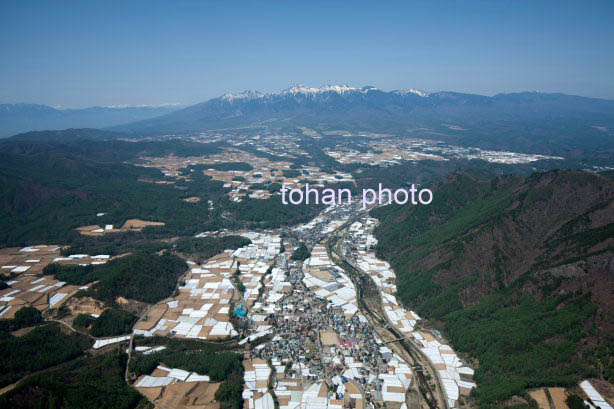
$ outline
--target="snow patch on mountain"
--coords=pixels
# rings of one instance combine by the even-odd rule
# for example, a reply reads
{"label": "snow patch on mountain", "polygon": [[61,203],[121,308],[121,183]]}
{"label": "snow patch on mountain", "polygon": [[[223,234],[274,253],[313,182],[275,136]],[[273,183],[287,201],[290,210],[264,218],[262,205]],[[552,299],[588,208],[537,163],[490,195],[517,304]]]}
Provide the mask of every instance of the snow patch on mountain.
{"label": "snow patch on mountain", "polygon": [[[326,85],[319,87],[309,87],[299,84],[283,90],[279,93],[273,93],[269,94],[256,91],[247,91],[237,94],[228,93],[219,98],[224,101],[231,102],[241,100],[249,100],[289,96],[294,97],[298,96],[307,97],[313,97],[335,93],[340,95],[356,93],[363,94],[375,91],[381,91],[377,88],[372,86],[365,86],[361,88],[354,87],[347,85]],[[400,95],[415,94],[425,98],[430,95],[426,92],[412,88],[405,90],[393,91],[393,93]]]}
{"label": "snow patch on mountain", "polygon": [[326,85],[318,88],[312,87],[306,87],[302,85],[296,85],[292,87],[284,90],[279,95],[297,95],[301,94],[310,95],[315,95],[324,93],[329,92],[335,92],[341,94],[348,92],[356,91],[361,92],[361,89],[353,87],[346,85]]}
{"label": "snow patch on mountain", "polygon": [[266,97],[268,95],[258,91],[246,91],[236,94],[228,93],[222,96],[222,100],[230,102],[237,100],[258,99]]}
{"label": "snow patch on mountain", "polygon": [[401,95],[415,94],[421,97],[428,97],[429,93],[426,92],[421,90],[410,88],[411,89],[393,91],[393,93],[395,93]]}

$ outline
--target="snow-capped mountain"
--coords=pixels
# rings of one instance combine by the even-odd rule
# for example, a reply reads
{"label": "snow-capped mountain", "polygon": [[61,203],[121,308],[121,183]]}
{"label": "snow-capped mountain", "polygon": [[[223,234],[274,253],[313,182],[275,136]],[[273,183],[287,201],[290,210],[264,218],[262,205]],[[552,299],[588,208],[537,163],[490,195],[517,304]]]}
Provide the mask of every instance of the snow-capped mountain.
{"label": "snow-capped mountain", "polygon": [[238,94],[227,93],[220,97],[223,101],[232,102],[236,100],[244,100],[255,99],[266,98],[267,94],[262,93],[258,91],[245,91]]}
{"label": "snow-capped mountain", "polygon": [[302,85],[297,85],[290,88],[283,90],[279,95],[294,95],[292,96],[301,95],[320,95],[326,93],[336,93],[342,95],[346,93],[355,92],[365,93],[369,91],[376,90],[376,87],[369,87],[357,88],[346,85],[326,85],[318,88],[310,87],[306,87]]}
{"label": "snow-capped mountain", "polygon": [[[326,85],[319,87],[309,87],[299,84],[283,90],[279,94],[271,93],[263,93],[259,91],[248,90],[240,93],[227,93],[220,97],[224,101],[231,102],[239,100],[252,100],[257,99],[270,100],[276,97],[315,97],[334,94],[342,95],[359,94],[366,94],[370,92],[379,91],[376,87],[370,86],[366,86],[359,88],[346,85]],[[421,90],[411,88],[406,90],[396,90],[391,93],[403,96],[413,94],[423,97],[428,97],[429,93]]]}
{"label": "snow-capped mountain", "polygon": [[392,92],[401,95],[414,94],[423,97],[428,97],[429,93],[426,92],[421,90],[410,88],[411,89],[403,90],[397,90]]}
{"label": "snow-capped mountain", "polygon": [[[110,130],[146,134],[177,133],[217,129],[266,127],[270,129],[290,129],[298,127],[317,129],[339,129],[416,136],[489,149],[559,154],[557,147],[568,146],[568,151],[581,156],[585,146],[600,147],[611,146],[614,135],[614,101],[566,95],[529,92],[486,96],[445,91],[429,93],[415,88],[391,91],[385,91],[372,86],[326,85],[319,87],[295,85],[276,93],[249,91],[225,94],[207,101],[170,112],[157,108],[92,108],[84,110],[61,110],[39,105],[0,105],[0,134],[10,135],[3,127],[19,124],[12,134],[21,131],[78,127],[96,127],[111,126]],[[122,122],[127,124],[113,126]]]}
{"label": "snow-capped mountain", "polygon": [[505,122],[527,122],[538,123],[548,120],[551,133],[553,124],[569,130],[569,121],[576,125],[581,122],[605,121],[611,126],[614,119],[614,101],[586,98],[561,94],[545,94],[532,92],[512,94],[500,94],[493,97],[444,91],[432,93],[413,88],[387,92],[372,86],[356,87],[345,85],[328,85],[317,87],[296,85],[275,93],[265,93],[254,91],[231,93],[155,118],[117,127],[114,130],[137,132],[179,132],[260,125],[275,126],[341,127],[348,129],[401,133],[407,133],[409,129],[440,128],[448,132],[452,130],[445,125],[453,123],[456,135],[463,129],[470,129],[475,126],[500,126]]}

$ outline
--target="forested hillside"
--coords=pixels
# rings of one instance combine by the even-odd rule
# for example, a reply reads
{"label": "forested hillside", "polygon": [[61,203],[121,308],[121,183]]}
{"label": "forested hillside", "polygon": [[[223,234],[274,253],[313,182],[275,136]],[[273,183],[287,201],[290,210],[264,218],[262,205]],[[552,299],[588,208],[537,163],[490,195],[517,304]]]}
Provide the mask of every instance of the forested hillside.
{"label": "forested hillside", "polygon": [[0,357],[0,366],[3,370],[0,376],[0,387],[8,385],[30,374],[70,361],[83,354],[92,344],[90,340],[80,334],[67,332],[59,324],[52,324],[37,327],[23,336],[14,336],[3,331],[0,332],[0,349],[3,353]]}
{"label": "forested hillside", "polygon": [[120,354],[117,349],[106,355],[101,354],[88,356],[83,359],[71,362],[66,365],[45,373],[28,379],[14,389],[0,397],[0,409],[15,409],[78,408],[100,408],[129,409],[150,407],[146,399],[126,383],[123,376],[126,364],[125,355]]}
{"label": "forested hillside", "polygon": [[[80,130],[69,129],[64,131],[33,132],[10,138],[0,144],[0,246],[19,246],[45,243],[82,244],[84,239],[74,228],[86,225],[119,225],[132,218],[166,223],[162,226],[145,228],[143,232],[148,238],[165,238],[181,235],[190,235],[207,230],[251,226],[268,227],[304,221],[316,213],[318,208],[311,206],[288,206],[261,200],[246,200],[241,203],[231,203],[224,196],[228,189],[222,188],[223,184],[199,172],[192,172],[189,179],[169,182],[158,169],[135,166],[141,156],[165,156],[171,154],[178,156],[202,155],[218,152],[223,144],[187,142],[179,140],[135,142],[117,139],[119,134],[88,129]],[[139,237],[119,238],[112,242],[138,241]],[[194,196],[202,198],[199,202],[187,202],[182,200]],[[208,199],[216,203],[213,212],[208,205]]]}
{"label": "forested hillside", "polygon": [[250,244],[251,240],[241,236],[233,235],[219,237],[183,238],[178,240],[175,249],[178,253],[197,255],[203,259],[207,259],[227,249],[231,249],[233,250]]}
{"label": "forested hillside", "polygon": [[50,264],[44,268],[44,274],[53,274],[56,278],[72,284],[83,285],[98,281],[93,290],[96,297],[102,300],[111,302],[118,296],[149,303],[155,303],[171,295],[180,275],[186,271],[188,265],[180,258],[173,255],[165,254],[160,256],[143,253],[118,258],[99,266],[81,266]]}
{"label": "forested hillside", "polygon": [[399,277],[399,297],[423,316],[442,322],[455,347],[477,358],[477,395],[484,406],[494,406],[513,395],[522,395],[527,388],[542,385],[571,385],[581,377],[594,376],[614,380],[613,352],[614,322],[611,308],[614,283],[614,181],[611,174],[599,174],[580,171],[554,171],[532,175],[526,178],[511,176],[495,177],[484,172],[465,171],[457,173],[434,188],[434,201],[429,207],[387,206],[371,212],[382,221],[377,231],[379,255],[391,262]]}

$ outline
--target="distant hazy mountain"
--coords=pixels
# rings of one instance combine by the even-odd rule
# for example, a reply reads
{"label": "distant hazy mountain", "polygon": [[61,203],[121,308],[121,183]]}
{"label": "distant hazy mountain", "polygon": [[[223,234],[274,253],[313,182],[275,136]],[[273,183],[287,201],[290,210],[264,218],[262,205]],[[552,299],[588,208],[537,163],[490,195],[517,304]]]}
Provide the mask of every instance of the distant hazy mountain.
{"label": "distant hazy mountain", "polygon": [[102,128],[151,118],[177,110],[178,106],[162,106],[158,107],[146,106],[124,107],[93,107],[81,109],[56,109],[49,106],[36,104],[0,104],[0,137],[5,137],[28,131],[43,130],[54,130],[70,128]]}
{"label": "distant hazy mountain", "polygon": [[319,88],[296,86],[275,94],[267,94],[255,91],[248,91],[238,94],[227,94],[159,117],[117,127],[115,130],[153,133],[193,131],[261,125],[272,126],[305,126],[318,129],[344,129],[383,132],[441,139],[451,142],[488,148],[583,156],[587,151],[604,150],[614,153],[614,101],[559,94],[548,94],[533,92],[487,96],[449,92],[428,93],[414,89],[388,92],[372,87],[327,86]]}

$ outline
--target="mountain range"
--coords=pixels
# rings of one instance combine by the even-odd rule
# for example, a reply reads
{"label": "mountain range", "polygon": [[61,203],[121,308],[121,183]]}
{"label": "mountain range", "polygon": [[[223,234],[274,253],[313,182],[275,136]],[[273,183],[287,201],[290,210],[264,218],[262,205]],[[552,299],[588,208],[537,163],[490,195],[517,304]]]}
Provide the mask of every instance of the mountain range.
{"label": "mountain range", "polygon": [[174,133],[245,127],[256,128],[270,128],[307,127],[318,130],[333,130],[366,131],[435,139],[466,146],[476,146],[481,148],[561,155],[568,157],[581,158],[586,156],[608,158],[614,157],[614,101],[561,94],[529,92],[488,96],[450,92],[429,93],[414,89],[386,92],[371,86],[359,88],[335,85],[316,88],[295,86],[274,94],[249,91],[237,94],[227,94],[162,116],[112,128],[119,131],[142,133]]}
{"label": "mountain range", "polygon": [[46,105],[18,103],[20,104],[0,104],[0,138],[14,135],[22,132],[42,130],[56,130],[70,128],[102,128],[151,118],[171,112],[178,109],[177,105],[159,106],[130,106],[106,107],[100,106],[78,109],[57,109]]}
{"label": "mountain range", "polygon": [[487,96],[446,91],[429,93],[415,89],[384,91],[371,86],[357,88],[344,85],[331,85],[315,88],[298,85],[274,94],[250,91],[235,94],[229,93],[179,110],[173,107],[147,108],[89,108],[81,110],[56,110],[49,107],[18,104],[0,106],[0,135],[6,136],[18,131],[86,127],[100,127],[115,131],[144,135],[195,132],[238,128],[286,130],[307,127],[322,133],[329,130],[361,131],[439,140],[463,146],[531,153],[552,154],[576,159],[595,158],[606,161],[614,158],[614,101],[553,93],[528,92]]}
{"label": "mountain range", "polygon": [[458,122],[466,125],[477,124],[486,120],[512,121],[572,119],[594,121],[598,127],[600,121],[611,121],[614,117],[614,101],[589,98],[560,94],[548,94],[533,92],[510,94],[499,94],[492,97],[452,92],[428,93],[414,89],[386,92],[371,86],[356,88],[343,85],[310,88],[298,85],[276,94],[247,91],[237,94],[230,93],[160,117],[118,127],[123,130],[144,131],[180,131],[213,129],[219,127],[245,126],[268,122],[275,122],[304,125],[337,126],[345,125],[354,128],[372,128],[388,121],[406,131],[411,127],[426,123],[439,126],[444,121]]}

